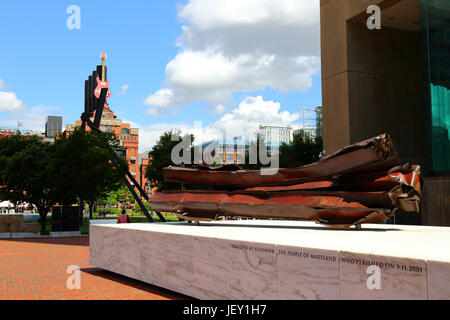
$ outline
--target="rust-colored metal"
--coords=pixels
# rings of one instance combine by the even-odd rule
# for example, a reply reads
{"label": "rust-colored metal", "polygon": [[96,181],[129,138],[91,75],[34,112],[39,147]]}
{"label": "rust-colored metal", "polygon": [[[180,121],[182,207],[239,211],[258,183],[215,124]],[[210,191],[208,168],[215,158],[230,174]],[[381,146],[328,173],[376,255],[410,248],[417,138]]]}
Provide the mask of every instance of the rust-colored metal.
{"label": "rust-colored metal", "polygon": [[402,166],[395,152],[389,135],[385,134],[372,139],[346,147],[314,164],[292,169],[281,169],[274,175],[261,175],[260,171],[241,170],[235,164],[217,168],[203,167],[196,169],[169,167],[164,170],[165,180],[169,182],[180,182],[203,185],[212,188],[224,187],[227,191],[213,190],[168,191],[154,194],[149,202],[152,209],[159,212],[172,212],[186,220],[214,220],[221,216],[271,219],[310,220],[333,227],[346,227],[368,223],[381,223],[389,219],[393,211],[397,209],[408,212],[419,212],[422,181],[420,166],[406,164]]}
{"label": "rust-colored metal", "polygon": [[213,187],[222,187],[245,188],[260,186],[270,186],[291,185],[314,181],[325,180],[337,175],[364,172],[378,170],[387,170],[400,164],[398,157],[392,147],[392,141],[388,134],[382,135],[344,148],[335,153],[323,158],[318,162],[306,166],[289,169],[280,169],[274,174],[265,174],[259,170],[232,170],[238,168],[235,166],[226,166],[223,168],[216,168],[202,167],[197,169],[178,167],[169,167],[164,169],[164,181],[171,182],[198,184]]}
{"label": "rust-colored metal", "polygon": [[370,218],[368,222],[379,222],[378,220],[386,221],[389,217],[390,210],[368,208],[360,203],[352,201],[336,196],[303,195],[298,192],[275,192],[265,199],[258,195],[241,194],[232,192],[222,193],[215,191],[196,192],[186,191],[172,191],[168,192],[157,193],[151,198],[150,205],[153,210],[165,212],[172,212],[188,220],[215,220],[218,216],[280,219],[297,220],[310,220],[329,225],[350,226],[372,214],[375,219]]}

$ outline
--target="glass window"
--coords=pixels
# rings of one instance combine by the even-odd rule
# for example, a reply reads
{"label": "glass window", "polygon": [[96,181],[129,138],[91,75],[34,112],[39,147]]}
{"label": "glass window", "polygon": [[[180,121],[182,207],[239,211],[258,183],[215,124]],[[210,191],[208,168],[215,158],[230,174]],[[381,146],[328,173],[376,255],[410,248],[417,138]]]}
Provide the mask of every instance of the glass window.
{"label": "glass window", "polygon": [[121,130],[121,134],[124,135],[129,135],[130,134],[130,130],[127,128],[122,128]]}
{"label": "glass window", "polygon": [[448,36],[450,33],[450,4],[448,0],[421,0],[421,7],[423,26],[423,34],[425,66],[427,79],[426,80],[426,89],[428,102],[431,112],[430,116],[431,124],[431,135],[432,171],[446,171],[450,170],[450,69],[443,67],[448,63],[450,55],[450,40]]}

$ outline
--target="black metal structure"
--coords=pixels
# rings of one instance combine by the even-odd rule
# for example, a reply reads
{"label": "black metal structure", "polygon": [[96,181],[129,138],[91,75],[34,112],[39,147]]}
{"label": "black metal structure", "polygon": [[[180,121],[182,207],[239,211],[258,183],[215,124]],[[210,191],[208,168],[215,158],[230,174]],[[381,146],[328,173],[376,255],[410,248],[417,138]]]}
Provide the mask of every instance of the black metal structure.
{"label": "black metal structure", "polygon": [[80,231],[80,207],[78,206],[71,207],[67,206],[52,206],[52,232],[69,232]]}
{"label": "black metal structure", "polygon": [[[81,116],[82,125],[82,129],[85,130],[87,124],[92,131],[101,132],[100,127],[104,106],[105,106],[108,89],[102,89],[99,99],[95,98],[94,91],[97,85],[97,81],[96,80],[98,75],[102,74],[102,66],[97,66],[97,70],[93,72],[85,82],[85,109]],[[148,202],[149,198],[147,194],[142,188],[129,171],[128,169],[126,175],[123,179],[125,184],[144,213],[149,222],[154,222],[152,217],[133,187],[136,187],[143,198]],[[156,212],[161,221],[166,222],[165,218],[161,214],[160,212]],[[104,81],[107,81],[107,70],[105,66],[105,77]],[[90,121],[95,112],[94,122]]]}

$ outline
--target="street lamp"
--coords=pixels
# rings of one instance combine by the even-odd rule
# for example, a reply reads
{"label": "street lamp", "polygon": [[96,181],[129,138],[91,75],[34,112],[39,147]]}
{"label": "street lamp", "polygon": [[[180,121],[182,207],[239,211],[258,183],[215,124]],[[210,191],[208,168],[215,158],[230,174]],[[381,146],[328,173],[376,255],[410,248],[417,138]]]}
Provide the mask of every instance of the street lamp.
{"label": "street lamp", "polygon": [[[306,134],[305,123],[305,110],[316,112],[317,115],[318,111],[315,109],[307,108],[303,107],[303,130],[304,134]],[[306,119],[309,120],[314,120],[312,119]]]}

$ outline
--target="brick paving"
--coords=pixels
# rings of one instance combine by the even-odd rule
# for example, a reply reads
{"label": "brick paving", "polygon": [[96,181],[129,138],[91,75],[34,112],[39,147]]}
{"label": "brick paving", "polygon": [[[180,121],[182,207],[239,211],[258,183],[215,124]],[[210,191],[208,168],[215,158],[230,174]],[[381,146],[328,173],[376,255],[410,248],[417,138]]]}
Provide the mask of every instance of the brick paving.
{"label": "brick paving", "polygon": [[[80,237],[78,238],[51,238],[12,240],[0,240],[0,300],[178,300],[189,298],[179,294],[132,279],[97,268],[89,264],[89,237]],[[66,281],[70,275],[66,273],[67,267],[72,265],[80,266],[81,272],[81,290],[69,290],[66,286]]]}

